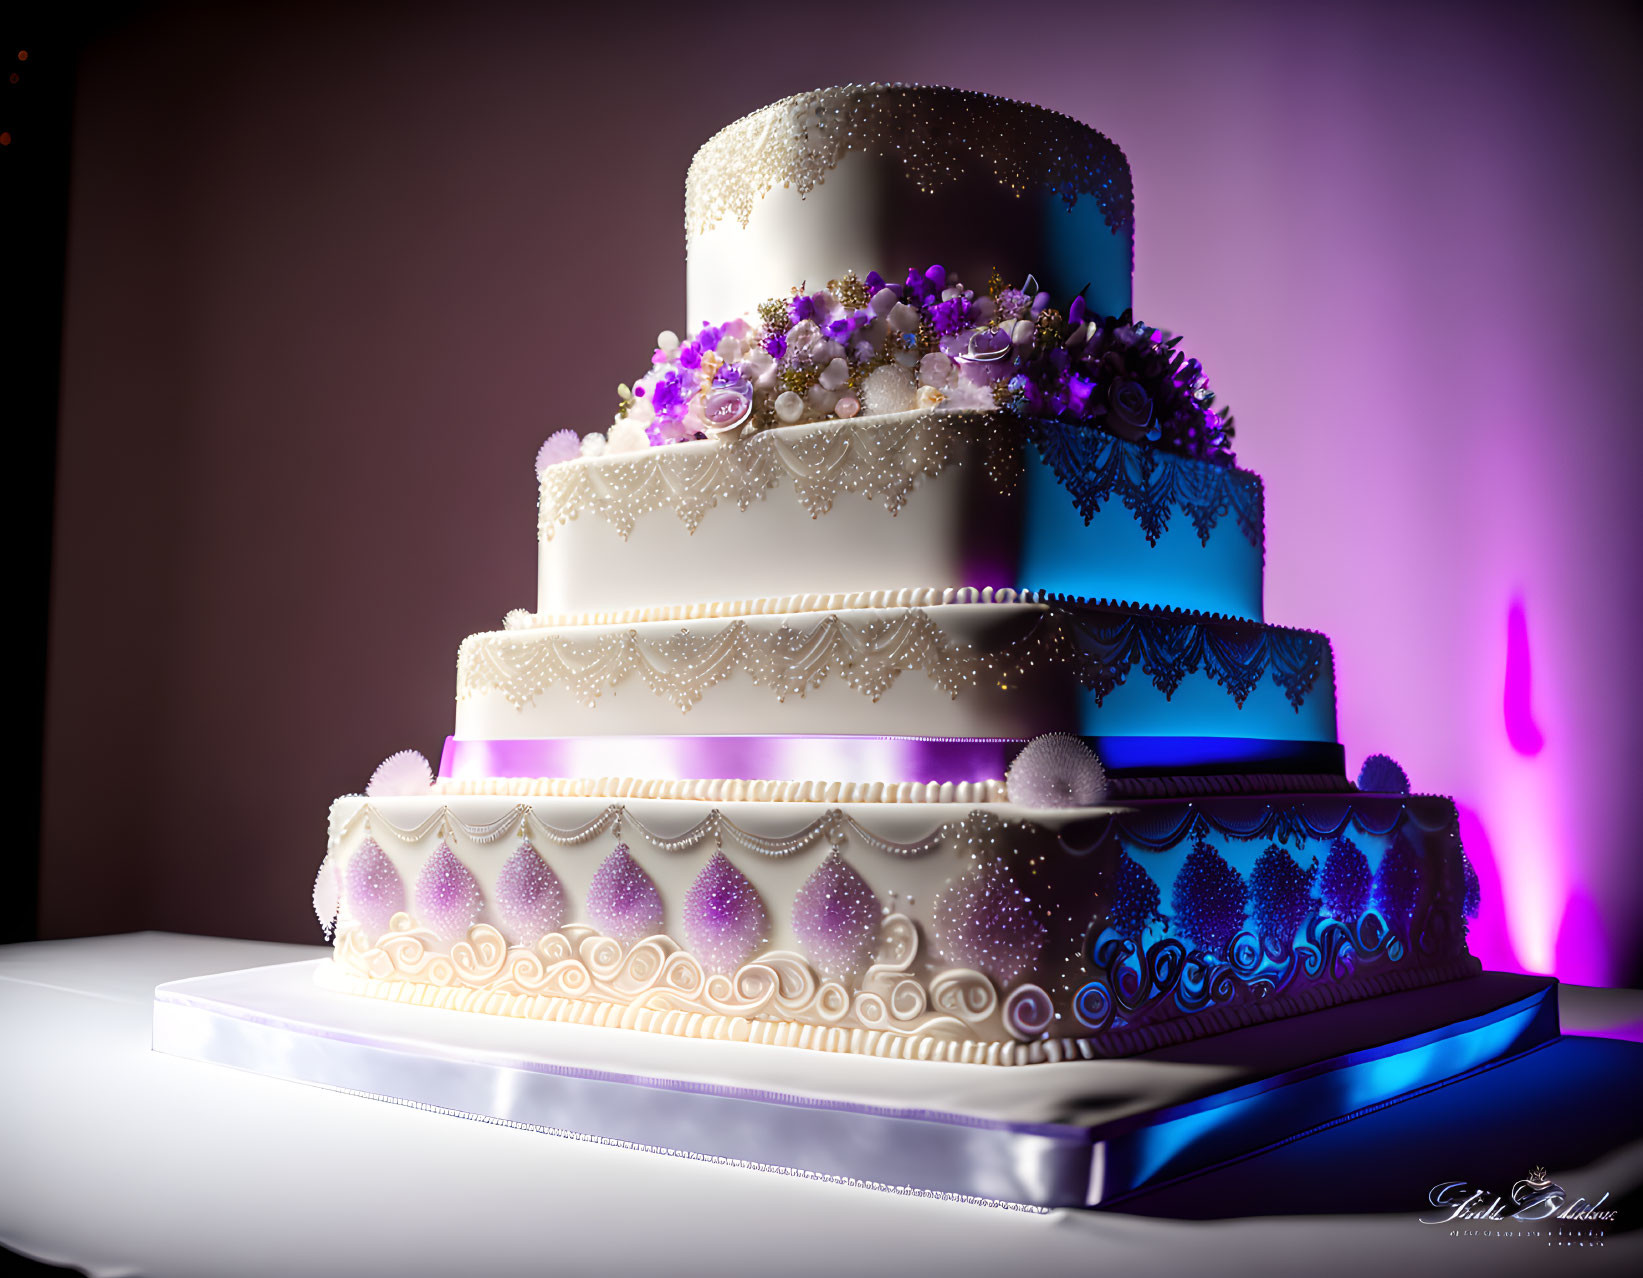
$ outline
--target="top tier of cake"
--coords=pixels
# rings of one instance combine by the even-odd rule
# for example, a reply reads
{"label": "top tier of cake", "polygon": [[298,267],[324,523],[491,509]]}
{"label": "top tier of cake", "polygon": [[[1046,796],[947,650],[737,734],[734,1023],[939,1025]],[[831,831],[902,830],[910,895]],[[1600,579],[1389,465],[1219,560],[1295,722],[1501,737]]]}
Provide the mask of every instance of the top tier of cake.
{"label": "top tier of cake", "polygon": [[717,322],[741,314],[807,280],[814,286],[865,266],[937,262],[979,286],[995,271],[1014,284],[1032,273],[1054,298],[1070,298],[1082,290],[1095,313],[1119,315],[1131,306],[1133,203],[1129,167],[1120,149],[1099,132],[1064,115],[1023,103],[949,88],[901,85],[850,85],[793,95],[725,127],[697,152],[686,179],[687,323]]}

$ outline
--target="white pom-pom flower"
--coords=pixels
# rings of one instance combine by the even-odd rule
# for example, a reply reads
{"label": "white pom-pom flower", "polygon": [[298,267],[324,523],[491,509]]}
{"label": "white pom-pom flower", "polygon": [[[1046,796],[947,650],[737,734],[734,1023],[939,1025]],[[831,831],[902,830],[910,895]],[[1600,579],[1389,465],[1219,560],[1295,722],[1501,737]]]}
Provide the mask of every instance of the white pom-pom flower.
{"label": "white pom-pom flower", "polygon": [[536,459],[536,472],[539,479],[549,466],[575,459],[581,455],[581,439],[575,431],[568,429],[561,429],[548,437],[539,449]]}
{"label": "white pom-pom flower", "polygon": [[404,750],[391,755],[380,764],[373,774],[366,789],[366,797],[396,797],[428,794],[434,787],[433,771],[427,759],[418,751]]}
{"label": "white pom-pom flower", "polygon": [[644,426],[629,418],[623,418],[612,425],[607,434],[607,453],[620,454],[638,452],[651,447],[650,439]]}
{"label": "white pom-pom flower", "polygon": [[912,373],[896,364],[887,364],[875,370],[866,378],[861,391],[860,400],[866,413],[876,415],[908,411],[914,407],[916,392]]}
{"label": "white pom-pom flower", "polygon": [[1005,780],[1008,800],[1021,806],[1040,808],[1088,807],[1100,804],[1106,798],[1107,786],[1105,772],[1097,756],[1082,739],[1065,733],[1053,733],[1037,737],[1025,746],[1008,769]]}

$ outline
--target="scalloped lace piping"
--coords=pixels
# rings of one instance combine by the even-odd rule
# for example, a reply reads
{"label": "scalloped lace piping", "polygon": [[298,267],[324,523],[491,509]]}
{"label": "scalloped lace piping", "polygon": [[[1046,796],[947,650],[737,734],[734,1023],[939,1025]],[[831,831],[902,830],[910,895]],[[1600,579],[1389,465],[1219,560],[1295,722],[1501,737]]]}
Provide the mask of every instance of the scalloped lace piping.
{"label": "scalloped lace piping", "polygon": [[879,502],[894,515],[919,483],[957,465],[980,465],[996,492],[1015,492],[1022,476],[1022,432],[1068,492],[1086,523],[1115,498],[1133,515],[1151,544],[1168,531],[1174,510],[1184,513],[1204,545],[1222,519],[1230,514],[1251,546],[1262,545],[1263,493],[1260,478],[1248,472],[1167,453],[1077,425],[1046,419],[1023,420],[1003,412],[943,412],[933,410],[775,428],[726,444],[698,441],[648,448],[635,453],[575,460],[548,467],[541,478],[539,532],[545,542],[570,520],[590,513],[610,523],[625,540],[642,514],[670,509],[692,533],[708,511],[725,502],[745,511],[769,490],[785,483],[813,519],[829,513],[837,496],[850,492]]}
{"label": "scalloped lace piping", "polygon": [[949,697],[982,683],[1013,684],[1043,666],[1067,669],[1100,703],[1138,667],[1168,700],[1188,675],[1202,670],[1242,707],[1263,677],[1270,677],[1298,713],[1322,671],[1329,644],[1322,634],[1189,615],[1060,604],[1029,618],[1018,635],[987,654],[949,639],[944,630],[921,608],[862,622],[829,615],[807,628],[757,626],[739,618],[706,633],[686,629],[654,641],[629,628],[583,639],[554,631],[483,633],[466,638],[459,653],[458,698],[495,691],[520,708],[551,688],[561,687],[592,708],[604,692],[637,672],[653,692],[687,713],[710,689],[739,671],[783,699],[804,694],[835,675],[876,702],[905,671],[919,671]]}

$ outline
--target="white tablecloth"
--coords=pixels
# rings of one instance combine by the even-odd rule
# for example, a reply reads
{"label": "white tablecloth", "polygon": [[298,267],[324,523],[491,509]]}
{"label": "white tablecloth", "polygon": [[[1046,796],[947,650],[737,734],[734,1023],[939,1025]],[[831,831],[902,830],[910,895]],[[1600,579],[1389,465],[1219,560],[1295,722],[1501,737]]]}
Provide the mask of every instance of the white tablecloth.
{"label": "white tablecloth", "polygon": [[[1032,1214],[882,1193],[564,1139],[419,1111],[159,1055],[149,1051],[150,995],[159,981],[319,955],[311,948],[157,933],[4,947],[0,961],[0,1242],[19,1252],[100,1275],[415,1274],[1011,1274],[1359,1273],[1418,1272],[1619,1272],[1643,1269],[1643,1222],[1574,1258],[1522,1240],[1463,1239],[1418,1223],[1421,1201],[1402,1214],[1281,1216],[1194,1222],[1095,1212]],[[1643,1149],[1633,1143],[1608,1152],[1582,1175],[1623,1190],[1643,1182]],[[1279,1211],[1284,1180],[1260,1156],[1199,1181],[1212,1197],[1216,1176],[1271,1177]],[[1636,1004],[1586,1006],[1577,1016],[1591,1023],[1635,1018]],[[1569,1121],[1602,1121],[1570,1098]],[[1378,1114],[1349,1125],[1367,1139]],[[1317,1175],[1334,1173],[1320,1144]]]}

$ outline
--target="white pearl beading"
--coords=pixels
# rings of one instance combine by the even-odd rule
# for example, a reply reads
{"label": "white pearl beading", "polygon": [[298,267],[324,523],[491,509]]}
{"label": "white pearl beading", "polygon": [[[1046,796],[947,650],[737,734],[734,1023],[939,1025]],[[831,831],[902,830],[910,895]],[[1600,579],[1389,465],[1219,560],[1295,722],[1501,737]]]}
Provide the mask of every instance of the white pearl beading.
{"label": "white pearl beading", "polygon": [[839,808],[831,808],[784,836],[759,835],[738,825],[717,808],[710,810],[696,826],[677,835],[662,835],[652,830],[620,804],[613,804],[580,826],[564,829],[553,826],[530,802],[513,805],[500,818],[477,825],[466,824],[449,805],[439,805],[414,827],[399,826],[370,801],[353,805],[351,796],[333,803],[329,824],[328,852],[335,852],[356,829],[363,828],[408,846],[418,846],[437,831],[455,848],[462,837],[480,845],[492,843],[528,823],[531,840],[566,847],[588,843],[619,825],[624,839],[635,837],[664,852],[686,851],[704,843],[728,840],[763,855],[788,856],[826,840],[838,848],[852,838],[887,855],[921,858],[950,841],[968,846],[990,845],[1011,829],[1027,823],[1004,821],[992,813],[971,810],[958,819],[941,822],[923,836],[909,841],[892,841],[876,834],[854,815]]}
{"label": "white pearl beading", "polygon": [[1018,591],[1007,587],[909,587],[866,591],[796,594],[709,602],[643,606],[577,613],[535,613],[519,608],[508,613],[504,619],[504,629],[515,630],[625,624],[859,610],[1047,602],[1051,598],[1043,592]]}
{"label": "white pearl beading", "polygon": [[728,218],[745,228],[759,199],[775,187],[790,187],[803,197],[819,186],[847,154],[864,153],[894,159],[918,191],[934,192],[967,172],[987,175],[1017,195],[1036,190],[1052,190],[1069,203],[1086,194],[1095,197],[1109,226],[1127,236],[1133,232],[1133,193],[1129,167],[1121,150],[1097,130],[1060,113],[1010,99],[942,87],[898,84],[854,84],[797,93],[726,125],[697,151],[686,176],[687,253],[691,241]]}
{"label": "white pearl beading", "polygon": [[593,778],[481,778],[461,780],[442,779],[434,785],[435,794],[517,797],[595,797],[665,799],[718,802],[928,803],[994,803],[1008,801],[1003,779],[942,783],[852,782],[808,780],[711,778],[673,779],[609,776]]}

